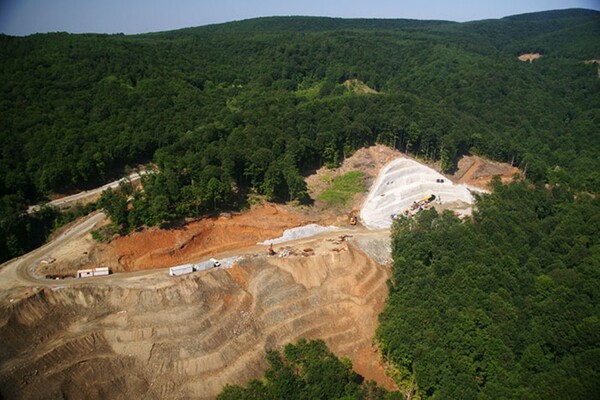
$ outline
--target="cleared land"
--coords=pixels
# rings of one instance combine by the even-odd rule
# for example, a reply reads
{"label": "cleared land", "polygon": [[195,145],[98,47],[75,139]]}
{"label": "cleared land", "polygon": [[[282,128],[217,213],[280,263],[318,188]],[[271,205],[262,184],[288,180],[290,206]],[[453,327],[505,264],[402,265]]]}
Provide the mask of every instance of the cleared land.
{"label": "cleared land", "polygon": [[464,156],[458,163],[458,170],[452,175],[448,176],[454,183],[460,183],[486,190],[490,188],[490,183],[494,177],[499,177],[503,183],[507,183],[513,180],[515,176],[523,177],[523,173],[517,168],[509,164],[490,161],[477,156]]}
{"label": "cleared land", "polygon": [[[266,204],[240,214],[227,214],[194,222],[178,229],[160,230],[155,228],[132,234],[108,244],[98,244],[90,238],[89,230],[101,223],[105,215],[98,213],[72,226],[48,245],[0,267],[0,337],[4,345],[0,349],[0,389],[10,398],[213,398],[226,383],[245,384],[250,379],[260,377],[264,370],[264,352],[299,338],[323,338],[336,355],[349,357],[358,373],[390,389],[395,385],[386,375],[378,353],[372,343],[377,321],[388,295],[386,282],[389,277],[390,248],[389,231],[369,231],[360,226],[347,226],[347,215],[332,212],[318,201],[314,207],[296,209]],[[307,180],[314,196],[328,189],[327,181],[352,171],[361,171],[369,185],[385,164],[399,157],[392,165],[405,163],[421,173],[413,176],[416,181],[440,178],[435,171],[383,145],[358,151],[337,170],[321,170]],[[266,256],[266,246],[255,245],[259,241],[280,237],[284,230],[313,222],[326,225],[336,222],[341,230],[276,245],[275,250],[286,257]],[[204,271],[176,278],[169,277],[166,269],[156,269],[211,257],[244,256],[233,268]],[[39,281],[32,273],[38,262],[49,255],[57,261],[37,270],[43,274],[74,272],[77,268],[109,266],[117,273],[106,277]],[[366,193],[356,193],[346,208],[358,208],[365,198]],[[373,187],[377,188],[396,171],[388,165]]]}
{"label": "cleared land", "polygon": [[319,200],[324,202],[333,207],[342,207],[347,205],[351,200],[355,194],[365,192],[364,182],[364,173],[360,171],[352,171],[332,179],[330,186],[325,191],[319,195]]}
{"label": "cleared land", "polygon": [[[48,398],[63,397],[86,398],[213,398],[227,382],[242,384],[262,374],[265,349],[279,347],[300,337],[323,338],[337,355],[350,357],[359,373],[388,387],[394,386],[385,375],[371,344],[379,313],[387,296],[388,269],[373,261],[352,242],[343,241],[334,234],[292,244],[288,258],[266,257],[262,253],[228,270],[217,269],[172,279],[162,270],[110,276],[55,288],[30,288],[27,295],[3,306],[0,316],[0,332],[4,345],[0,351],[0,386],[10,398]],[[303,256],[303,249],[312,248],[315,255]]]}
{"label": "cleared land", "polygon": [[432,194],[436,197],[436,202],[443,204],[452,204],[452,209],[462,214],[470,214],[473,198],[471,191],[475,188],[470,188],[463,184],[455,184],[446,177],[433,169],[414,160],[407,158],[398,158],[387,165],[382,171],[372,187],[361,211],[361,218],[364,225],[370,229],[388,229],[393,222],[392,215],[401,214],[410,209],[412,204]]}
{"label": "cleared land", "polygon": [[526,53],[518,56],[518,58],[520,61],[527,62],[527,61],[531,63],[535,60],[540,58],[543,56],[539,53]]}

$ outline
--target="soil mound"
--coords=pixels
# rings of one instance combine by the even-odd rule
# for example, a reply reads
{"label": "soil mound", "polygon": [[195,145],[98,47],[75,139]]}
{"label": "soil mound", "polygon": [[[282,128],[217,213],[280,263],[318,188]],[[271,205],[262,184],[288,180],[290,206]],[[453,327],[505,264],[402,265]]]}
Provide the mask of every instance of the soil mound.
{"label": "soil mound", "polygon": [[300,215],[273,204],[267,203],[240,214],[224,214],[215,218],[207,218],[188,224],[184,228],[168,230],[153,228],[143,232],[138,232],[113,240],[110,244],[98,247],[91,256],[98,265],[109,267],[115,272],[141,270],[168,267],[201,260],[219,253],[238,250],[254,245],[260,241],[280,237],[285,229],[299,226],[304,221]]}
{"label": "soil mound", "polygon": [[487,190],[492,179],[498,176],[504,184],[512,181],[515,175],[524,176],[518,168],[506,163],[495,162],[487,160],[477,156],[464,156],[458,163],[458,168],[456,172],[450,176],[454,182],[461,183]]}
{"label": "soil mound", "polygon": [[214,398],[225,384],[244,384],[264,373],[264,350],[282,346],[301,337],[323,338],[337,355],[350,357],[359,373],[389,388],[394,386],[385,375],[371,345],[379,314],[387,296],[386,282],[389,272],[346,241],[326,240],[311,246],[316,249],[313,256],[257,257],[227,270],[216,269],[171,279],[162,270],[144,275],[144,284],[105,285],[101,283],[66,287],[59,290],[43,289],[15,302],[0,305],[0,336],[3,344],[0,348],[0,393],[3,398],[149,398]]}

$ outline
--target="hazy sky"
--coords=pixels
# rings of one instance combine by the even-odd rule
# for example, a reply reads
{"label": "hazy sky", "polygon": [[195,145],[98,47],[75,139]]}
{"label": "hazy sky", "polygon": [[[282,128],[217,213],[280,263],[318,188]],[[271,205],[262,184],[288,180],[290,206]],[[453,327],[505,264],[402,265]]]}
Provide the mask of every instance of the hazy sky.
{"label": "hazy sky", "polygon": [[100,33],[115,33],[122,32],[127,34],[159,31],[224,22],[262,16],[285,15],[300,15],[346,17],[437,19],[464,21],[494,18],[528,12],[568,8],[584,8],[600,10],[600,0],[380,0],[296,0],[292,1],[278,0],[0,0],[0,32],[12,35],[26,35],[38,32],[65,31],[75,33],[91,32]]}

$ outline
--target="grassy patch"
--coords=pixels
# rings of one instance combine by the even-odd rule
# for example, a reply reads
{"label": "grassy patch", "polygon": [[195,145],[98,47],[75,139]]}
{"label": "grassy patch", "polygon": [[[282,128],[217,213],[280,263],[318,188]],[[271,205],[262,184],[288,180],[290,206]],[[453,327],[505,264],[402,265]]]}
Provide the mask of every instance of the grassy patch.
{"label": "grassy patch", "polygon": [[344,207],[356,193],[365,192],[364,173],[359,171],[351,171],[332,180],[331,185],[323,192],[318,196],[318,200],[322,201],[333,207]]}
{"label": "grassy patch", "polygon": [[300,97],[303,97],[309,100],[313,100],[317,98],[318,98],[319,92],[319,86],[317,85],[315,86],[298,90],[296,91],[296,95]]}

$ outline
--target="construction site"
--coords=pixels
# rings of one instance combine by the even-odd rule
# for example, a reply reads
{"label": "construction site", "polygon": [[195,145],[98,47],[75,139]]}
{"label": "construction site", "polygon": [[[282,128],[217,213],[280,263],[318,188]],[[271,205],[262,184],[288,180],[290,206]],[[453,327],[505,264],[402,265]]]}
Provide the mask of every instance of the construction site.
{"label": "construction site", "polygon": [[382,170],[374,184],[361,210],[361,218],[365,226],[370,229],[385,229],[390,227],[394,218],[398,215],[411,216],[423,208],[428,208],[433,201],[439,205],[444,204],[459,214],[464,215],[470,214],[473,201],[472,192],[482,192],[480,188],[470,187],[465,184],[455,184],[446,177],[429,167],[407,158],[398,158],[390,163]]}
{"label": "construction site", "polygon": [[507,180],[519,171],[507,165],[493,164],[475,157],[461,165],[454,176],[441,175],[434,165],[427,165],[382,145],[360,150],[335,170],[320,170],[306,180],[313,199],[325,188],[323,176],[329,177],[357,170],[363,172],[367,192],[358,194],[343,209],[329,209],[317,201],[311,208],[264,203],[242,213],[228,213],[195,221],[179,229],[163,230],[154,227],[100,244],[91,238],[90,230],[108,222],[101,211],[71,225],[45,245],[0,267],[0,337],[4,344],[0,352],[0,389],[6,398],[214,398],[226,384],[245,384],[251,379],[260,377],[266,368],[264,357],[266,349],[277,349],[300,338],[322,338],[336,355],[350,358],[356,372],[388,389],[395,388],[373,340],[379,315],[387,301],[387,283],[391,270],[390,226],[395,216],[416,211],[415,205],[451,210],[461,215],[470,215],[474,192],[484,192],[493,175]]}

